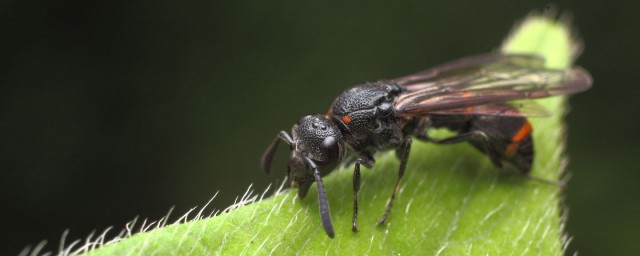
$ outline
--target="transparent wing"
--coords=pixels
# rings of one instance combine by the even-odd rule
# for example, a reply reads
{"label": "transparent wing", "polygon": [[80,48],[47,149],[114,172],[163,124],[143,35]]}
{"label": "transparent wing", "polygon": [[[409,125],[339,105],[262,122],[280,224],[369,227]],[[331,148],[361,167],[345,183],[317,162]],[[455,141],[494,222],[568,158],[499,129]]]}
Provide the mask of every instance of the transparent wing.
{"label": "transparent wing", "polygon": [[563,70],[544,69],[544,60],[539,57],[531,55],[508,55],[496,53],[465,58],[440,66],[393,80],[408,90],[395,101],[396,113],[401,116],[413,116],[439,113],[492,114],[496,115],[509,113],[501,104],[516,100],[542,98],[557,95],[564,95],[583,91],[589,88],[591,84],[591,78],[587,71],[579,67]]}
{"label": "transparent wing", "polygon": [[552,114],[539,104],[533,101],[513,101],[506,103],[501,103],[489,104],[453,109],[429,112],[429,114],[449,115],[491,115],[527,117],[546,117]]}
{"label": "transparent wing", "polygon": [[513,54],[508,55],[497,53],[486,54],[467,57],[456,60],[425,70],[409,75],[394,79],[394,81],[400,85],[405,87],[410,90],[416,90],[421,88],[430,86],[437,82],[441,83],[446,82],[454,82],[468,79],[480,74],[484,70],[491,66],[510,65],[527,66],[533,68],[542,68],[544,64],[544,59],[538,56],[533,55]]}

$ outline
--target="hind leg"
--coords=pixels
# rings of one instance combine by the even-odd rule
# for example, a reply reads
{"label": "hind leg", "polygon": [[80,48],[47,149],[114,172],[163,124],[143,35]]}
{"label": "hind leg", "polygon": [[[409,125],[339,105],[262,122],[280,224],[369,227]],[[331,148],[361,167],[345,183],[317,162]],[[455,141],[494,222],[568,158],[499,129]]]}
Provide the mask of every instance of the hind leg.
{"label": "hind leg", "polygon": [[522,117],[504,116],[476,116],[476,117],[463,120],[461,123],[453,124],[438,125],[441,127],[449,128],[460,133],[450,138],[440,139],[435,139],[428,137],[426,133],[429,123],[427,122],[419,122],[417,126],[416,137],[422,140],[432,142],[438,144],[451,144],[463,142],[468,142],[487,155],[495,166],[501,168],[503,167],[502,161],[505,161],[517,168],[519,174],[529,179],[544,183],[556,185],[564,188],[564,183],[551,180],[530,175],[534,157],[534,146],[532,136],[532,127],[526,118]]}
{"label": "hind leg", "polygon": [[481,131],[471,131],[469,132],[465,132],[449,138],[441,139],[434,139],[429,137],[425,134],[421,134],[417,136],[418,139],[438,144],[454,144],[464,142],[471,142],[474,144],[479,144],[483,146],[481,150],[487,154],[494,165],[499,168],[502,168],[501,157],[498,151],[496,151],[491,142],[489,136],[485,133]]}

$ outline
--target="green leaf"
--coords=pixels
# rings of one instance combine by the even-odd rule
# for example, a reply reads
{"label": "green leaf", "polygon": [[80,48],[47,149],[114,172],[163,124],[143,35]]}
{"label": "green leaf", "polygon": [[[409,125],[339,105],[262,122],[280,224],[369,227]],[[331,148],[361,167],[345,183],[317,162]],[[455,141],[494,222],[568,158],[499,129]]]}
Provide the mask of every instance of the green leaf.
{"label": "green leaf", "polygon": [[[246,205],[213,217],[193,220],[133,235],[91,251],[88,255],[183,255],[187,254],[202,255],[220,254],[231,255],[257,255],[320,254],[343,255],[349,254],[448,255],[562,255],[564,242],[559,194],[559,187],[530,180],[495,168],[486,156],[467,144],[441,146],[415,141],[400,192],[389,220],[383,227],[376,226],[376,221],[381,217],[397,176],[398,163],[392,151],[379,155],[374,169],[363,169],[360,197],[359,233],[351,233],[352,203],[352,167],[336,171],[325,179],[336,235],[335,239],[329,239],[320,225],[315,184],[303,201],[297,198],[295,189],[290,189],[264,200]],[[551,68],[565,68],[571,64],[576,46],[565,24],[540,16],[531,15],[505,42],[503,50],[509,52],[531,52],[545,55]],[[554,114],[550,117],[532,119],[536,152],[532,176],[557,180],[566,162],[563,153],[564,133],[562,118],[564,111],[564,98],[558,97],[538,101]]]}

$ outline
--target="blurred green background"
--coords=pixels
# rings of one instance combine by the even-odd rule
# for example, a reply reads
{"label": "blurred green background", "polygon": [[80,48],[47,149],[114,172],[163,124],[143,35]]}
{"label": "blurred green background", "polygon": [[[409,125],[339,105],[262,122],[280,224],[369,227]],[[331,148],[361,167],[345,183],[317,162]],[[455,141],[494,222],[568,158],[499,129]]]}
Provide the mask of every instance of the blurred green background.
{"label": "blurred green background", "polygon": [[[135,216],[157,220],[175,205],[172,221],[195,205],[203,205],[219,190],[213,208],[225,208],[252,183],[258,192],[284,176],[284,158],[277,163],[274,177],[266,177],[257,166],[262,152],[280,129],[288,130],[298,117],[308,113],[324,113],[334,98],[345,87],[360,82],[400,76],[459,57],[495,50],[514,23],[534,9],[542,10],[549,2],[531,1],[365,1],[361,2],[291,1],[6,1],[0,2],[0,126],[1,132],[0,177],[3,223],[0,251],[12,255],[45,239],[49,241],[46,250],[56,250],[63,230],[70,229],[67,241],[86,237],[93,230],[100,232],[111,225],[118,231]],[[567,232],[573,239],[568,252],[578,251],[585,255],[628,255],[640,251],[637,235],[640,229],[639,172],[640,137],[638,63],[640,44],[640,2],[560,1],[555,5],[574,14],[574,22],[587,48],[577,63],[589,69],[595,80],[593,89],[572,98],[568,126],[569,170],[573,176],[564,200],[569,210]]]}

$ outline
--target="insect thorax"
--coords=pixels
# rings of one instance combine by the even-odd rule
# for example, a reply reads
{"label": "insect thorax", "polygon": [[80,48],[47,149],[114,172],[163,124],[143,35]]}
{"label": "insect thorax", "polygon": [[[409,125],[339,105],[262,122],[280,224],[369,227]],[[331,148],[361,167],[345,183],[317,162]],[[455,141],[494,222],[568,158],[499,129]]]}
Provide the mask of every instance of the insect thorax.
{"label": "insect thorax", "polygon": [[397,96],[403,92],[403,88],[392,82],[386,81],[381,81],[373,83],[368,83],[355,86],[346,90],[334,101],[330,114],[330,118],[341,130],[346,142],[356,151],[366,151],[370,152],[398,147],[403,138],[402,130],[407,121],[396,116],[394,110],[393,103]]}

